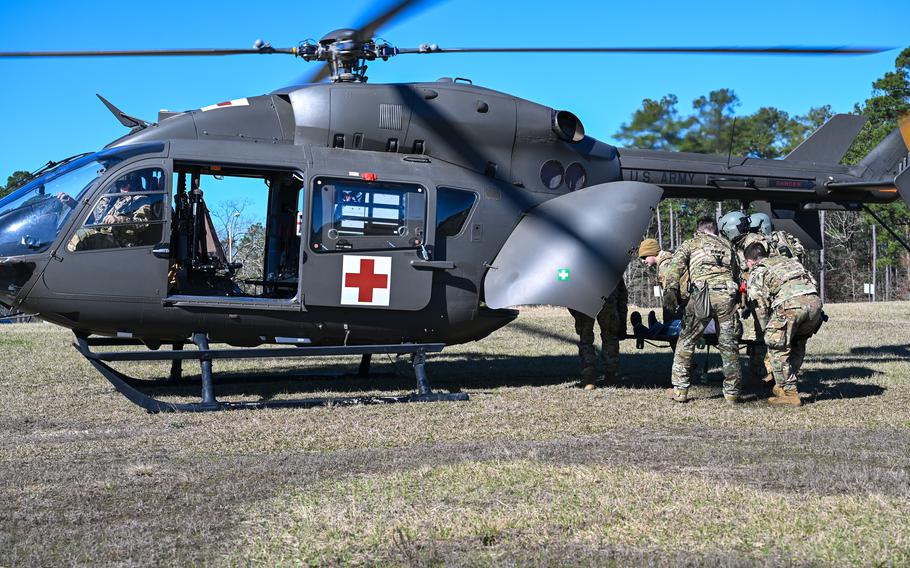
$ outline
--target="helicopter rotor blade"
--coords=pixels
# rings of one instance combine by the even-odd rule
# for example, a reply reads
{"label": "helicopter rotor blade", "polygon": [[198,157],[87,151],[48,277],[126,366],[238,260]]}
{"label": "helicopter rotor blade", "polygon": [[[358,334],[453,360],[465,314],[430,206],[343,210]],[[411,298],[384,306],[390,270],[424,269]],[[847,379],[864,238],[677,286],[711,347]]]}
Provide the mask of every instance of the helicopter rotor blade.
{"label": "helicopter rotor blade", "polygon": [[[384,27],[392,23],[406,15],[411,16],[415,15],[419,12],[429,8],[431,4],[438,2],[440,0],[393,0],[386,1],[382,11],[372,16],[365,22],[356,26],[358,33],[358,39],[365,41],[372,39],[377,32]],[[379,3],[376,10],[379,11]]]}
{"label": "helicopter rotor blade", "polygon": [[295,55],[298,48],[276,48],[266,45],[260,48],[232,49],[204,48],[176,49],[141,50],[58,51],[16,52],[0,52],[0,57],[12,58],[21,57],[121,57],[144,56],[218,56],[256,54],[262,55],[269,54],[280,54]]}
{"label": "helicopter rotor blade", "polygon": [[443,48],[433,45],[425,44],[417,48],[399,48],[399,54],[456,53],[615,53],[638,54],[742,54],[765,55],[862,55],[880,53],[894,48],[888,47],[855,47],[849,46],[829,47],[780,46],[732,47],[497,47]]}

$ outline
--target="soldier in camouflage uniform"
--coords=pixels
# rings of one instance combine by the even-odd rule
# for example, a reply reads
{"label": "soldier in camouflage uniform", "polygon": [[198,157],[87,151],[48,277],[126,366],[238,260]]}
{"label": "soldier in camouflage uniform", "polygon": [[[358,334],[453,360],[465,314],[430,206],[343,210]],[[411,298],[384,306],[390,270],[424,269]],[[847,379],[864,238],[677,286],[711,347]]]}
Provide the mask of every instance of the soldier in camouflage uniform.
{"label": "soldier in camouflage uniform", "polygon": [[[628,312],[628,293],[624,280],[621,278],[615,289],[606,300],[596,319],[601,331],[603,366],[604,364],[604,377],[607,382],[616,381],[619,361],[619,338],[625,335],[625,324]],[[587,390],[596,389],[597,369],[597,358],[594,343],[594,333],[595,319],[575,310],[569,309],[574,319],[576,332],[579,336],[578,350],[582,368],[581,374],[583,387]]]}
{"label": "soldier in camouflage uniform", "polygon": [[797,237],[783,230],[775,230],[770,234],[768,238],[772,246],[771,256],[775,256],[779,254],[786,256],[788,249],[792,258],[796,258],[802,265],[805,257],[805,248]]}
{"label": "soldier in camouflage uniform", "polygon": [[[740,294],[744,295],[748,276],[747,264],[744,254],[745,249],[752,243],[761,243],[767,251],[770,245],[767,237],[761,231],[761,227],[753,218],[740,211],[732,211],[720,218],[720,231],[732,242],[737,259],[737,264],[740,269]],[[739,313],[739,320],[743,328],[741,338],[751,342],[747,349],[748,359],[748,378],[754,385],[770,375],[770,362],[767,357],[767,351],[763,342],[763,335],[756,318],[751,317],[752,308],[742,301],[738,307]]]}
{"label": "soldier in camouflage uniform", "polygon": [[[639,248],[639,257],[646,266],[657,266],[657,271],[658,283],[663,291],[667,286],[667,276],[669,272],[670,262],[673,257],[673,252],[661,250],[658,240],[651,238],[642,241]],[[686,270],[680,279],[681,305],[688,299],[688,273]]]}
{"label": "soldier in camouflage uniform", "polygon": [[754,342],[747,348],[748,360],[748,374],[751,384],[755,385],[764,380],[770,380],[771,370],[767,349],[764,343],[763,330],[757,317],[754,316],[755,307],[745,295],[749,276],[749,271],[745,256],[745,249],[756,242],[767,252],[770,248],[770,244],[767,238],[760,233],[746,233],[742,238],[735,241],[734,245],[739,265],[745,269],[741,273],[741,282],[740,291],[744,296],[742,315],[741,319],[744,329],[743,338]]}
{"label": "soldier in camouflage uniform", "polygon": [[789,258],[783,255],[768,257],[764,248],[758,244],[752,244],[746,250],[746,257],[750,267],[748,293],[756,308],[756,315],[765,331],[765,339],[769,352],[775,385],[772,398],[767,401],[773,405],[800,406],[801,402],[797,388],[797,377],[805,355],[806,342],[820,327],[822,319],[822,303],[818,295],[815,280],[795,258]]}
{"label": "soldier in camouflage uniform", "polygon": [[[666,289],[667,283],[667,276],[673,255],[672,251],[661,250],[660,245],[656,239],[650,238],[642,240],[639,249],[639,257],[643,264],[649,267],[656,267],[658,283],[662,291]],[[681,298],[680,307],[684,306],[685,302],[688,298],[688,272],[684,272],[680,280]],[[665,310],[663,316],[663,321],[672,320],[677,310],[669,312]]]}
{"label": "soldier in camouflage uniform", "polygon": [[[639,257],[646,266],[656,266],[658,283],[662,291],[667,290],[669,271],[674,252],[661,250],[660,245],[656,239],[650,238],[642,241],[639,248]],[[671,321],[683,318],[685,306],[689,297],[688,286],[689,278],[687,269],[679,279],[680,298],[677,305],[672,309],[663,306],[662,322],[667,326]],[[690,376],[694,379],[701,379],[697,363],[693,355],[690,371]],[[673,338],[668,341],[675,352],[679,338]],[[662,294],[662,298],[667,297]]]}
{"label": "soldier in camouflage uniform", "polygon": [[[696,235],[683,243],[675,253],[668,271],[665,305],[677,303],[680,297],[680,277],[688,269],[692,290],[685,312],[683,327],[674,358],[672,373],[674,400],[678,402],[687,402],[690,383],[690,368],[695,346],[711,319],[717,319],[718,335],[718,346],[722,359],[725,378],[723,390],[725,399],[731,403],[739,402],[741,379],[738,358],[737,321],[736,310],[738,287],[735,282],[739,272],[730,242],[717,234],[717,224],[710,216],[699,219]],[[706,294],[710,304],[705,312],[700,301]]]}
{"label": "soldier in camouflage uniform", "polygon": [[157,221],[162,219],[162,197],[158,195],[128,195],[132,193],[143,191],[140,178],[137,174],[128,174],[115,181],[114,187],[116,191],[101,198],[92,210],[83,227],[73,237],[67,247],[71,251],[138,246],[154,243],[142,243],[142,235],[150,226],[142,221]]}
{"label": "soldier in camouflage uniform", "polygon": [[753,213],[749,216],[750,222],[750,227],[753,232],[760,232],[766,236],[769,244],[769,256],[775,256],[780,255],[794,257],[801,263],[804,263],[805,248],[796,236],[782,230],[774,230],[773,224],[769,216],[763,213]]}

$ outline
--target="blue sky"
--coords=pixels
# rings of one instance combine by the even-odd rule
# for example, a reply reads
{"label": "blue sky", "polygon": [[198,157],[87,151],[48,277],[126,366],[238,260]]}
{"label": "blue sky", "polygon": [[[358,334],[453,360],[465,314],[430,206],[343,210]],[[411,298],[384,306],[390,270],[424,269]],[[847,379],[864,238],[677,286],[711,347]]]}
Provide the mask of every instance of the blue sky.
{"label": "blue sky", "polygon": [[[801,114],[810,107],[829,103],[838,111],[848,111],[871,93],[871,82],[891,68],[898,50],[874,56],[834,58],[602,55],[410,55],[371,65],[372,82],[422,81],[444,76],[465,76],[484,86],[575,112],[584,122],[589,134],[608,141],[644,99],[676,93],[685,111],[693,98],[719,87],[732,87],[742,100],[742,114],[768,105]],[[903,23],[907,0],[872,0],[864,2],[679,2],[507,1],[449,0],[384,30],[381,36],[402,48],[429,41],[445,47],[494,46],[531,46],[882,45],[900,48],[910,45],[910,30]],[[0,125],[0,178],[17,169],[35,169],[48,160],[98,148],[125,132],[94,96],[98,91],[130,114],[154,121],[158,109],[186,110],[229,99],[265,93],[293,81],[312,65],[288,56],[254,56],[183,58],[0,60],[0,105],[4,110]],[[373,3],[349,0],[343,13],[339,3],[179,2],[167,0],[146,3],[80,2],[6,2],[0,3],[0,50],[125,49],[187,47],[248,47],[259,37],[277,46],[292,46],[309,37],[317,39],[330,29],[355,24]]]}

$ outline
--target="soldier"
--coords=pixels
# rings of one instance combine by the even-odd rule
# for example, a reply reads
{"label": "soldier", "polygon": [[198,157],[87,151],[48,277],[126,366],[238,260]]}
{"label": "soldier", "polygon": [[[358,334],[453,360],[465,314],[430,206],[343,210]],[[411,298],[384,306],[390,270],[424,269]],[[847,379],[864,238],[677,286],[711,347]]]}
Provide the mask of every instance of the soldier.
{"label": "soldier", "polygon": [[797,388],[797,376],[804,359],[806,342],[820,327],[822,320],[822,303],[818,295],[815,280],[796,259],[781,255],[768,257],[766,250],[755,242],[747,248],[745,253],[750,270],[747,292],[756,307],[756,315],[765,331],[765,341],[770,354],[772,372],[775,382],[772,397],[767,400],[771,405],[790,406],[800,406],[801,402]]}
{"label": "soldier", "polygon": [[[628,311],[628,292],[624,281],[621,278],[615,289],[606,300],[596,319],[601,331],[602,353],[604,368],[604,379],[608,382],[616,381],[619,359],[619,338],[625,335],[625,323]],[[582,368],[581,374],[583,387],[587,390],[595,389],[597,376],[597,359],[594,344],[594,333],[595,319],[575,310],[569,310],[575,321],[575,329],[579,337],[578,350]]]}
{"label": "soldier", "polygon": [[115,191],[101,198],[95,206],[85,223],[86,227],[80,229],[73,237],[68,245],[69,250],[74,251],[135,246],[145,244],[142,238],[145,231],[149,229],[149,225],[142,221],[154,221],[162,219],[162,199],[160,195],[129,195],[143,190],[140,176],[134,172],[118,178],[114,183]]}
{"label": "soldier", "polygon": [[127,194],[143,191],[139,175],[135,173],[130,173],[116,180],[114,184],[117,192],[101,198],[93,210],[92,214],[87,221],[87,224],[103,224],[107,225],[149,220],[159,220],[161,208],[160,200],[151,198],[147,195],[125,196]]}
{"label": "soldier", "polygon": [[[639,257],[646,266],[656,266],[657,270],[658,282],[662,289],[666,289],[667,281],[667,276],[671,261],[674,252],[661,250],[658,240],[651,238],[642,241],[639,248]],[[681,278],[681,288],[688,288],[688,274],[686,271]],[[688,299],[688,290],[681,290],[683,300]]]}
{"label": "soldier", "polygon": [[753,231],[760,232],[766,236],[770,245],[769,254],[771,256],[783,255],[797,258],[800,263],[804,263],[805,248],[797,237],[783,230],[775,230],[772,222],[769,216],[763,213],[752,213],[749,217],[750,223],[750,227]]}
{"label": "soldier", "polygon": [[[762,233],[758,223],[753,223],[753,218],[740,211],[732,211],[723,216],[720,220],[720,231],[732,242],[737,259],[737,263],[740,268],[740,293],[744,295],[748,276],[747,264],[744,254],[745,249],[752,243],[759,243],[767,250],[770,246],[768,238]],[[739,321],[743,328],[741,338],[751,341],[747,349],[748,359],[748,377],[754,385],[770,375],[770,364],[763,341],[762,331],[758,324],[757,319],[751,317],[751,307],[741,300],[739,307]]]}
{"label": "soldier", "polygon": [[[669,270],[673,256],[673,252],[661,250],[657,239],[649,238],[642,241],[639,248],[639,258],[647,267],[656,266],[657,270],[658,283],[662,291],[667,290]],[[687,269],[679,279],[680,298],[677,306],[673,310],[663,306],[662,322],[666,327],[672,321],[682,319],[684,309],[689,297],[688,289],[689,277]],[[697,363],[693,355],[690,369],[691,377],[700,379]],[[672,338],[669,340],[672,350],[676,349],[678,338]],[[649,331],[653,331],[654,322],[650,321],[653,311],[649,316]],[[666,298],[666,294],[662,294],[662,298]],[[633,327],[637,321],[633,319]],[[641,325],[640,320],[637,325]]]}
{"label": "soldier", "polygon": [[736,331],[736,306],[738,287],[734,280],[739,276],[731,243],[717,233],[717,224],[712,217],[703,217],[698,221],[696,235],[683,243],[675,253],[668,271],[665,303],[669,308],[680,301],[680,278],[688,268],[692,291],[685,309],[683,327],[675,353],[672,372],[673,400],[687,403],[690,383],[690,366],[695,346],[711,319],[716,319],[718,330],[718,346],[723,362],[723,370],[725,377],[723,389],[725,400],[731,404],[739,401],[741,382]]}

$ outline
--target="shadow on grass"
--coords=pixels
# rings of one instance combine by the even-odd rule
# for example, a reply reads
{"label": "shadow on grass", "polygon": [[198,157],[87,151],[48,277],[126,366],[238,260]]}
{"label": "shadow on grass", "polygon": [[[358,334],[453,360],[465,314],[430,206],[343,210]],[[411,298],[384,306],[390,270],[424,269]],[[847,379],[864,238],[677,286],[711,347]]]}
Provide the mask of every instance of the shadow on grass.
{"label": "shadow on grass", "polygon": [[831,369],[813,370],[801,373],[799,389],[803,392],[812,393],[812,397],[804,400],[804,402],[815,402],[836,399],[862,398],[872,396],[881,396],[886,390],[883,386],[872,384],[863,384],[857,383],[850,379],[859,379],[870,378],[881,373],[867,367],[848,366]]}
{"label": "shadow on grass", "polygon": [[[281,365],[270,367],[266,373],[261,366],[219,373],[217,360],[214,366],[214,383],[217,396],[259,396],[267,401],[279,394],[354,393],[369,391],[396,392],[415,390],[416,383],[409,359],[403,358],[393,362],[376,360],[368,377],[357,376],[357,361],[353,359],[335,367],[329,367],[323,362],[309,367]],[[571,355],[525,356],[493,355],[469,352],[458,354],[456,360],[444,355],[428,358],[427,370],[432,388],[457,392],[466,389],[478,390],[511,387],[537,387],[576,383],[579,371],[578,357]],[[623,372],[627,378],[619,385],[623,388],[655,388],[668,383],[671,362],[671,353],[641,353],[632,358],[624,357]],[[181,381],[150,380],[137,381],[137,388],[154,396],[161,395],[198,397],[200,390],[200,378],[197,365],[187,362],[184,367],[186,375]],[[129,366],[120,366],[120,370],[129,373]]]}
{"label": "shadow on grass", "polygon": [[910,344],[897,345],[852,347],[850,350],[850,355],[867,355],[865,356],[887,355],[893,357],[897,360],[910,360]]}
{"label": "shadow on grass", "polygon": [[[215,387],[217,397],[253,396],[267,401],[281,396],[310,396],[322,393],[406,392],[415,390],[416,383],[410,363],[405,357],[393,362],[375,359],[370,376],[364,377],[356,375],[358,361],[353,358],[331,368],[323,361],[307,367],[286,364],[272,367],[266,373],[261,365],[240,370],[219,373],[215,361]],[[451,356],[443,355],[429,358],[427,369],[432,387],[436,390],[459,392],[463,389],[478,390],[514,387],[536,387],[566,385],[568,389],[576,384],[579,367],[578,357],[570,355],[515,356],[468,352]],[[850,365],[832,369],[807,371],[801,376],[800,391],[813,394],[811,401],[880,396],[886,390],[879,385],[859,384],[853,380],[872,377],[879,373],[867,367]],[[622,380],[612,386],[623,389],[651,389],[669,387],[672,353],[639,353],[621,358]],[[196,365],[188,362],[184,365],[188,376],[179,382],[144,380],[140,389],[152,395],[199,397],[200,381]],[[744,392],[759,398],[766,396],[770,388],[768,384],[746,385]],[[722,379],[720,372],[709,373],[702,384],[719,386]],[[720,362],[717,353],[712,351],[708,360],[709,366],[717,366]],[[705,352],[698,351],[695,358],[702,367],[705,362]]]}

